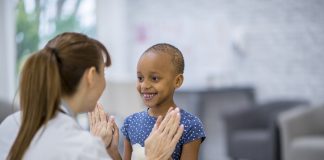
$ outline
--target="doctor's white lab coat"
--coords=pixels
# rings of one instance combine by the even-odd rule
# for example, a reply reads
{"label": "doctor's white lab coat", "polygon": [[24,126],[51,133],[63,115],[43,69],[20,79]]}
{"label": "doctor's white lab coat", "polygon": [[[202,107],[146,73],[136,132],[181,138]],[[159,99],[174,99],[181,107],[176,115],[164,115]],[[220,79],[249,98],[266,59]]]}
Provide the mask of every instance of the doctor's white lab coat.
{"label": "doctor's white lab coat", "polygon": [[[41,127],[33,139],[23,158],[25,160],[36,160],[40,159],[55,160],[76,160],[99,159],[97,160],[106,159],[104,160],[110,159],[105,149],[104,144],[100,138],[92,136],[89,132],[82,129],[76,121],[76,120],[69,116],[63,113],[58,112],[56,116],[51,120],[50,120],[46,126]],[[6,159],[10,149],[17,135],[19,129],[20,123],[20,112],[17,112],[7,117],[1,124],[0,127],[0,159]]]}

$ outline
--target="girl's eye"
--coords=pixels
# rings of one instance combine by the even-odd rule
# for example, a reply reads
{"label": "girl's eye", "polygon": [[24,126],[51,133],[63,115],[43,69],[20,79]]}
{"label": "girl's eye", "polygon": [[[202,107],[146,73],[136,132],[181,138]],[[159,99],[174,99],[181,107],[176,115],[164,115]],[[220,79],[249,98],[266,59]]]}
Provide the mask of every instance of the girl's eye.
{"label": "girl's eye", "polygon": [[158,81],[160,79],[157,77],[152,77],[153,82],[154,81]]}
{"label": "girl's eye", "polygon": [[143,81],[143,77],[138,76],[137,79],[138,77],[138,81],[141,81],[139,82]]}

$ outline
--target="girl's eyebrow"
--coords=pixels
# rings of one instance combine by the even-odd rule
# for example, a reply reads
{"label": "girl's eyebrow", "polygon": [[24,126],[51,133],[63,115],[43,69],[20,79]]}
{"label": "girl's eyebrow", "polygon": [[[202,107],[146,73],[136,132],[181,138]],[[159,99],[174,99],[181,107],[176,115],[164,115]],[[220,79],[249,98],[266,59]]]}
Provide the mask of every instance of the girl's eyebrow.
{"label": "girl's eyebrow", "polygon": [[150,72],[150,74],[160,74],[157,72]]}

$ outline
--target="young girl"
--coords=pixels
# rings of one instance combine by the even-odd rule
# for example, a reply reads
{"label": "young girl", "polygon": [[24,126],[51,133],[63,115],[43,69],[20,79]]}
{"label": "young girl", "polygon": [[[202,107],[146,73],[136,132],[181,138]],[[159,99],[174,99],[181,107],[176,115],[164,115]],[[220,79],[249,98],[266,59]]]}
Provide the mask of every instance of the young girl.
{"label": "young girl", "polygon": [[[147,108],[146,110],[127,117],[121,130],[126,138],[125,137],[124,144],[125,148],[124,153],[124,159],[127,160],[131,159],[132,153],[132,146],[138,144],[143,147],[145,139],[148,137],[158,116],[160,115],[164,116],[166,114],[169,107],[177,107],[173,99],[174,91],[182,85],[184,68],[184,60],[181,52],[175,47],[169,44],[156,44],[145,51],[139,60],[137,66],[137,74],[138,80],[137,85],[137,89],[143,100],[143,101]],[[186,159],[184,160],[198,159],[198,154],[200,145],[205,138],[205,135],[202,123],[197,117],[181,109],[180,113],[181,115],[181,124],[184,124],[184,132],[172,155],[172,159]]]}

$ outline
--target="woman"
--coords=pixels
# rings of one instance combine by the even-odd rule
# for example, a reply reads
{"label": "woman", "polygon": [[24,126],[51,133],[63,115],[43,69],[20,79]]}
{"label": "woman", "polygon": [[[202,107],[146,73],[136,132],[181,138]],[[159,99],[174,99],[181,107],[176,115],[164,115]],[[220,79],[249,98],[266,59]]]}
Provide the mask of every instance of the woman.
{"label": "woman", "polygon": [[[75,120],[75,116],[79,113],[93,111],[99,98],[105,87],[104,68],[111,65],[111,60],[108,52],[104,46],[98,41],[78,33],[63,33],[50,40],[43,49],[31,55],[26,62],[21,72],[20,89],[21,123],[18,133],[9,152],[7,159],[11,160],[22,159],[109,159],[108,154],[114,159],[121,159],[117,149],[118,147],[118,129],[113,118],[105,119],[94,113],[92,117],[99,120],[92,123],[92,133],[101,137],[102,140],[81,129]],[[175,146],[176,142],[180,137],[184,127],[179,127],[179,119],[178,110],[170,111],[161,124],[161,118],[149,137],[146,142],[146,157],[149,159],[156,159],[160,158],[167,159],[171,154]],[[171,137],[166,140],[162,139],[167,136]]]}

